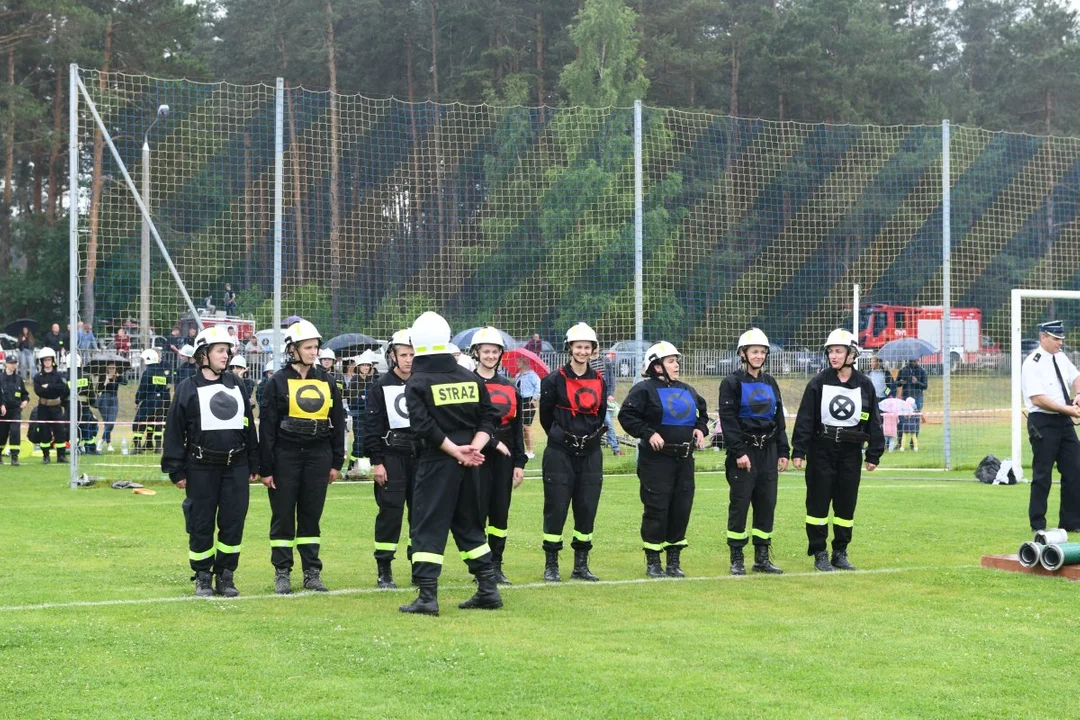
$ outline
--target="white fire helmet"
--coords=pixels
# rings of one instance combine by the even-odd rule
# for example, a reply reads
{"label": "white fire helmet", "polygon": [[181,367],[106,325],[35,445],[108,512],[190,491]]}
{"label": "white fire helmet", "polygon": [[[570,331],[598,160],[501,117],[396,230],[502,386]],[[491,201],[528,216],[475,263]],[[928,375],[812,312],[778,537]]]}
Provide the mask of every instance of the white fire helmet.
{"label": "white fire helmet", "polygon": [[331,349],[327,348],[323,348],[319,350],[318,358],[320,361],[325,359],[336,360],[336,356],[335,352]]}
{"label": "white fire helmet", "polygon": [[178,356],[185,358],[189,358],[193,357],[194,353],[194,346],[190,344],[184,344],[178,351]]}
{"label": "white fire helmet", "polygon": [[755,327],[745,332],[739,337],[737,349],[739,351],[752,346],[763,346],[768,353],[770,347],[770,343],[768,338],[764,332],[760,329]]}
{"label": "white fire helmet", "polygon": [[673,344],[667,341],[661,341],[650,346],[646,351],[642,371],[642,377],[649,377],[648,372],[654,363],[661,362],[665,358],[671,356],[681,357],[681,354]]}
{"label": "white fire helmet", "polygon": [[196,335],[193,345],[193,354],[198,353],[200,350],[207,351],[212,344],[223,344],[234,347],[234,338],[223,328],[219,326],[211,326],[205,328]]}
{"label": "white fire helmet", "polygon": [[265,363],[263,373],[272,373],[275,371],[274,362],[273,360],[270,360]]}
{"label": "white fire helmet", "polygon": [[450,328],[446,320],[435,312],[427,311],[416,318],[409,332],[416,357],[440,354],[451,354],[457,350],[450,343],[451,334]]}
{"label": "white fire helmet", "polygon": [[598,346],[598,340],[595,331],[587,324],[583,322],[579,322],[567,330],[564,347],[569,350],[573,342],[581,341],[592,342],[594,349]]}
{"label": "white fire helmet", "polygon": [[52,348],[48,347],[42,347],[37,353],[37,357],[38,361],[48,358],[52,359],[55,364],[56,358],[56,353]]}
{"label": "white fire helmet", "polygon": [[149,348],[140,352],[140,357],[144,362],[146,364],[155,364],[160,362],[160,356],[157,350],[153,348]]}
{"label": "white fire helmet", "polygon": [[830,346],[840,346],[847,347],[849,351],[846,364],[853,364],[855,360],[859,357],[860,349],[857,343],[857,338],[849,331],[845,329],[839,328],[831,331],[824,345],[826,354]]}
{"label": "white fire helmet", "polygon": [[285,346],[294,345],[309,339],[316,339],[321,341],[322,337],[318,330],[311,322],[301,319],[289,326],[286,331],[284,337],[284,342]]}
{"label": "white fire helmet", "polygon": [[228,367],[238,367],[246,369],[247,367],[247,362],[245,358],[240,355],[236,355],[229,360]]}

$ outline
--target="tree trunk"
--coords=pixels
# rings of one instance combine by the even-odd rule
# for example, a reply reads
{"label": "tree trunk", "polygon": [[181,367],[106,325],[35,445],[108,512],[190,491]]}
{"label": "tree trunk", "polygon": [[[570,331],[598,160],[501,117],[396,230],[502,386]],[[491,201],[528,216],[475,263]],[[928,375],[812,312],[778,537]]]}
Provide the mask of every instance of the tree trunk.
{"label": "tree trunk", "polygon": [[729,114],[733,117],[738,116],[739,106],[739,84],[741,60],[741,55],[738,41],[732,38],[731,61],[730,100],[729,105]]}
{"label": "tree trunk", "polygon": [[255,214],[254,193],[252,175],[251,140],[250,131],[244,131],[244,239],[245,244],[244,259],[244,289],[250,292],[252,285],[252,241],[255,231],[254,226]]}
{"label": "tree trunk", "polygon": [[537,105],[545,105],[544,66],[544,47],[543,16],[543,12],[536,12],[536,81]]}
{"label": "tree trunk", "polygon": [[405,190],[408,194],[407,205],[407,212],[403,216],[405,220],[405,230],[399,240],[410,245],[414,238],[419,218],[417,205],[420,194],[420,178],[418,133],[416,119],[414,63],[414,48],[413,37],[411,31],[406,33],[407,94],[410,129],[411,166],[412,164],[411,182],[407,181]]}
{"label": "tree trunk", "polygon": [[331,304],[331,316],[335,324],[339,323],[341,288],[341,269],[342,261],[340,229],[341,223],[341,212],[339,194],[339,135],[336,76],[337,72],[334,33],[334,13],[332,0],[327,0],[326,5],[327,20],[326,37],[329,81],[330,153],[330,226],[331,286],[330,298]]}
{"label": "tree trunk", "polygon": [[58,166],[62,146],[63,128],[64,76],[64,67],[58,64],[56,68],[56,81],[53,104],[53,135],[51,142],[48,169],[46,215],[46,223],[50,228],[54,225],[62,187],[62,183],[58,179]]}
{"label": "tree trunk", "polygon": [[296,257],[296,270],[299,276],[303,276],[306,271],[306,251],[303,200],[303,175],[301,169],[303,158],[303,149],[297,136],[294,104],[291,92],[286,90],[290,141],[291,166],[293,179],[292,190],[294,213],[294,226]]}
{"label": "tree trunk", "polygon": [[10,115],[5,134],[5,152],[4,187],[0,209],[0,278],[7,277],[11,261],[11,223],[12,189],[14,166],[15,116],[13,111],[14,95],[15,43],[8,47],[7,60],[7,76],[9,91],[9,99],[8,104]]}
{"label": "tree trunk", "polygon": [[[82,319],[92,326],[94,321],[95,307],[94,285],[97,261],[100,205],[102,190],[103,137],[99,128],[95,124],[93,151],[92,182],[89,212],[89,229],[87,242],[85,266],[86,270],[83,282],[83,306]],[[106,22],[102,68],[99,78],[99,90],[104,96],[111,59],[111,48],[113,36],[113,21],[110,16]],[[141,332],[146,333],[145,327]],[[73,208],[68,212],[75,212]]]}
{"label": "tree trunk", "polygon": [[443,247],[446,239],[445,214],[442,180],[441,133],[441,114],[438,104],[439,100],[438,69],[438,0],[430,0],[431,14],[431,46],[433,85],[433,98],[435,115],[433,125],[433,167],[435,175],[435,188],[437,212],[436,223],[438,230],[438,247]]}

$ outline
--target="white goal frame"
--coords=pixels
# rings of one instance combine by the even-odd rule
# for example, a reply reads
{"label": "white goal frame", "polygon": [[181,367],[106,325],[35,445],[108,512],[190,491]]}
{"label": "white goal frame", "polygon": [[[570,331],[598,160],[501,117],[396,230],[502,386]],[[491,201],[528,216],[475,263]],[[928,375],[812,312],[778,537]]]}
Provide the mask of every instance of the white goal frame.
{"label": "white goal frame", "polygon": [[1021,383],[1021,373],[1023,358],[1021,354],[1022,329],[1021,310],[1022,299],[1061,299],[1080,300],[1080,291],[1022,289],[1014,288],[1011,292],[1011,314],[1010,318],[1011,338],[1011,453],[1013,469],[1018,481],[1025,481],[1022,462],[1022,440],[1023,402]]}

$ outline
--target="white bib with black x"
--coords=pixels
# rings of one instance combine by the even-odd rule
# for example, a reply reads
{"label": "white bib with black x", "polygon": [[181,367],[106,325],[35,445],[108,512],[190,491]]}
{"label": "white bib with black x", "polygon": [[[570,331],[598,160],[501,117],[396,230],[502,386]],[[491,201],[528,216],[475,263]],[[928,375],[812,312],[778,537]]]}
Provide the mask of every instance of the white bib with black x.
{"label": "white bib with black x", "polygon": [[210,385],[197,387],[200,410],[201,431],[228,430],[242,430],[244,426],[245,415],[244,410],[243,397],[239,388],[235,386],[230,388],[217,383]]}
{"label": "white bib with black x", "polygon": [[383,391],[389,427],[395,430],[410,427],[408,412],[404,392],[406,387],[402,385],[385,385]]}
{"label": "white bib with black x", "polygon": [[844,427],[853,427],[859,424],[863,410],[862,405],[862,391],[858,388],[848,388],[840,386],[824,385],[822,391],[820,414],[821,423],[825,425]]}

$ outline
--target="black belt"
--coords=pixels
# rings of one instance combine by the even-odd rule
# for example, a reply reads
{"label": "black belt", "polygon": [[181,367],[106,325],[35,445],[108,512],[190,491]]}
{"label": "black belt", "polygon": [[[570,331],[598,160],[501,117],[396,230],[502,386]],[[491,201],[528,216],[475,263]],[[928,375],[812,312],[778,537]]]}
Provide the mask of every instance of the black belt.
{"label": "black belt", "polygon": [[691,457],[695,447],[693,443],[687,442],[685,443],[666,443],[659,452],[662,454],[673,457],[683,459]]}
{"label": "black belt", "polygon": [[423,449],[423,442],[412,433],[392,430],[389,430],[382,438],[388,449],[401,452],[415,456],[420,454]]}
{"label": "black belt", "polygon": [[607,429],[607,425],[603,425],[598,429],[589,435],[583,436],[579,436],[564,432],[562,439],[556,443],[561,445],[573,455],[583,455],[596,449],[602,444],[603,436]]}
{"label": "black belt", "polygon": [[861,431],[845,427],[822,425],[816,434],[820,437],[832,440],[837,443],[844,442],[860,444],[869,440],[869,435]]}
{"label": "black belt", "polygon": [[38,404],[51,407],[61,405],[62,400],[58,398],[52,399],[40,398]]}
{"label": "black belt", "polygon": [[496,428],[492,436],[495,440],[502,442],[507,445],[512,438],[512,429],[510,425],[504,425]]}
{"label": "black belt", "polygon": [[280,422],[280,429],[297,435],[312,436],[316,436],[330,430],[330,422],[326,420],[286,417]]}
{"label": "black belt", "polygon": [[215,450],[202,447],[194,443],[189,443],[187,448],[192,458],[206,464],[215,465],[230,466],[246,458],[246,447],[241,447],[235,448],[225,451]]}
{"label": "black belt", "polygon": [[749,433],[743,433],[743,439],[744,443],[752,447],[763,449],[776,437],[776,430],[775,428],[768,433],[758,435]]}

